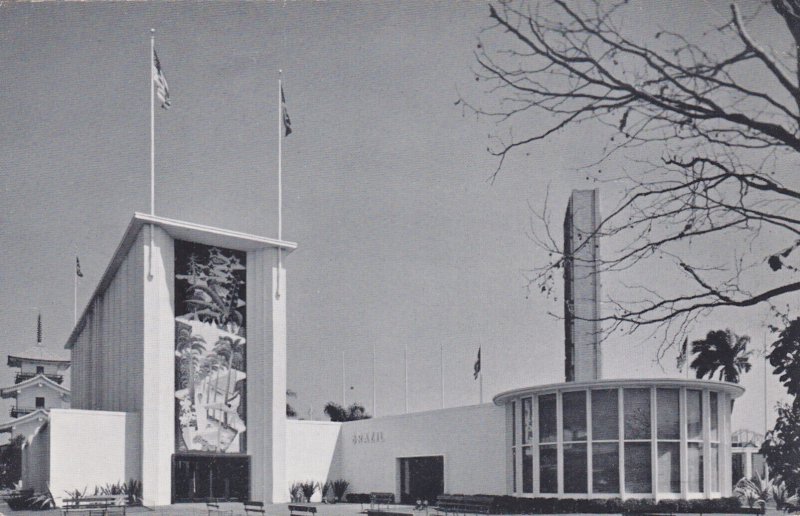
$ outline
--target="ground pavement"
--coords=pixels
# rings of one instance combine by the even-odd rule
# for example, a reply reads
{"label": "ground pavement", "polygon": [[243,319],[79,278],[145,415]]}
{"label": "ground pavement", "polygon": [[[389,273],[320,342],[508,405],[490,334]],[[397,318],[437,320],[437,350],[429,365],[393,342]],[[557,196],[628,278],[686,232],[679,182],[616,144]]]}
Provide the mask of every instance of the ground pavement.
{"label": "ground pavement", "polygon": [[[205,504],[175,504],[173,505],[150,508],[135,507],[127,509],[127,514],[134,516],[210,516]],[[311,504],[318,507],[317,516],[358,516],[365,507],[359,504],[344,504]],[[0,501],[0,516],[61,516],[61,511],[57,509],[45,511],[11,511],[5,502]],[[265,505],[266,516],[289,516],[288,504]],[[244,516],[244,511],[241,503],[220,503],[220,509],[225,512],[230,511],[226,516]],[[412,513],[413,506],[389,506],[399,512]],[[783,516],[782,512],[772,508],[767,508],[766,516]],[[413,512],[420,516],[426,516],[425,511]],[[726,516],[722,514],[705,514],[702,516]],[[434,515],[431,510],[429,516]]]}

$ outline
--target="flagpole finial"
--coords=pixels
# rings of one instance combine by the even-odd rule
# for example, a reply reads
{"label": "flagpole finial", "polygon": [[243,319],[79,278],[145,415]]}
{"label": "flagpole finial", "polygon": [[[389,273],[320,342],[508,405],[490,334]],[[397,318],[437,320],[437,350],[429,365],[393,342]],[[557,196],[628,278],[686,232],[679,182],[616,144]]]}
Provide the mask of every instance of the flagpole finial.
{"label": "flagpole finial", "polygon": [[150,29],[150,33],[153,37],[155,34],[156,30],[153,28]]}

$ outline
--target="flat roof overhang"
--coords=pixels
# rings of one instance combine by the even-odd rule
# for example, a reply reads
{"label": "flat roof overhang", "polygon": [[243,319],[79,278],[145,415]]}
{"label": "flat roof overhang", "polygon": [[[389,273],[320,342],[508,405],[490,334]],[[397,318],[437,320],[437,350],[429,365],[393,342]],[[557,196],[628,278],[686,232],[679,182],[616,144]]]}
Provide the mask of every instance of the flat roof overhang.
{"label": "flat roof overhang", "polygon": [[147,214],[135,212],[126,230],[105,271],[65,344],[65,349],[71,349],[85,324],[86,318],[96,298],[103,294],[110,284],[129,251],[135,242],[140,231],[145,225],[154,225],[161,228],[174,239],[188,241],[247,252],[269,248],[282,249],[287,255],[297,248],[297,243],[230,230]]}
{"label": "flat roof overhang", "polygon": [[718,381],[677,378],[649,378],[643,379],[631,378],[629,379],[608,379],[579,382],[566,382],[514,389],[497,394],[493,399],[494,405],[503,405],[512,399],[524,396],[543,394],[560,391],[567,391],[595,389],[650,387],[669,388],[677,388],[684,387],[696,389],[708,389],[729,394],[733,398],[737,398],[745,392],[744,388],[736,384]]}

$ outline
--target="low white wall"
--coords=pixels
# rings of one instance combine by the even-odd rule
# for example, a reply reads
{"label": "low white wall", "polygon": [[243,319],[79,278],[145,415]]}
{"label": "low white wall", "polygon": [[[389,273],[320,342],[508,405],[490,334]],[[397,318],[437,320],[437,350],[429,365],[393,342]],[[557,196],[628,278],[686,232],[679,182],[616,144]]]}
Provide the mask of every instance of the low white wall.
{"label": "low white wall", "polygon": [[448,493],[473,494],[505,494],[505,409],[491,404],[479,405],[384,417],[353,422],[343,423],[341,433],[341,477],[351,482],[349,492],[367,493],[376,491],[393,492],[399,498],[398,458],[420,456],[444,456],[444,490]]}
{"label": "low white wall", "polygon": [[[312,480],[322,483],[340,478],[340,464],[339,455],[341,423],[317,421],[310,421],[288,420],[286,432],[286,466],[287,494],[291,483]],[[312,501],[320,501],[322,493],[318,492],[313,496]]]}
{"label": "low white wall", "polygon": [[59,507],[62,499],[68,496],[66,492],[86,489],[86,494],[93,494],[95,487],[134,479],[141,480],[141,444],[139,415],[134,413],[80,410],[52,409],[50,413],[49,433],[50,449],[50,489]]}
{"label": "low white wall", "polygon": [[50,458],[49,449],[49,425],[40,423],[36,431],[32,431],[30,436],[24,446],[22,452],[22,489],[33,489],[35,493],[44,493],[48,487],[49,475],[49,462]]}

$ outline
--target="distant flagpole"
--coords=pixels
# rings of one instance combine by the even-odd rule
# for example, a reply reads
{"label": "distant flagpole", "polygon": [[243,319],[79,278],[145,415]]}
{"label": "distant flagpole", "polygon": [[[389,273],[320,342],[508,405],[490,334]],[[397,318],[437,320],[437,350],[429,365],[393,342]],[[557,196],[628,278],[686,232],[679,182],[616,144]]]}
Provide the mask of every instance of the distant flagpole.
{"label": "distant flagpole", "polygon": [[404,345],[404,377],[405,409],[405,413],[408,413],[408,349],[407,340]]}
{"label": "distant flagpole", "polygon": [[74,280],[74,324],[78,323],[77,322],[77,295],[78,277],[84,277],[80,266],[79,258],[76,253],[76,258]]}
{"label": "distant flagpole", "polygon": [[440,365],[441,387],[441,408],[444,409],[444,392],[445,388],[444,373],[444,363],[443,342],[443,338],[440,342]]}

